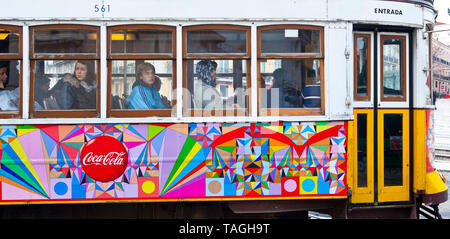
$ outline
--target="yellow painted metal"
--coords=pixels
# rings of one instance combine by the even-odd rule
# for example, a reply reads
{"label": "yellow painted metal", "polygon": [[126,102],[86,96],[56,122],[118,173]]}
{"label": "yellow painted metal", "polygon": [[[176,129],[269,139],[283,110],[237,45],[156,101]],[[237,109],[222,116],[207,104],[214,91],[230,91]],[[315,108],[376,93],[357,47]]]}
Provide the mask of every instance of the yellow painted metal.
{"label": "yellow painted metal", "polygon": [[[378,112],[378,159],[377,163],[378,167],[378,202],[384,202],[409,201],[409,109],[379,109]],[[398,186],[385,186],[384,179],[384,114],[402,114],[402,185]]]}
{"label": "yellow painted metal", "polygon": [[447,190],[448,189],[446,185],[441,178],[436,170],[432,171],[434,172],[428,173],[426,175],[426,189],[425,193],[428,194],[435,194],[440,193]]}
{"label": "yellow painted metal", "polygon": [[413,150],[414,154],[413,159],[413,171],[414,175],[413,180],[413,189],[415,193],[425,190],[426,180],[426,132],[427,128],[426,121],[426,110],[417,110],[417,109],[413,111],[413,120],[414,124],[413,129],[414,134],[413,141],[414,145]]}
{"label": "yellow painted metal", "polygon": [[[349,147],[349,152],[348,157],[350,160],[349,164],[351,165],[350,174],[352,175],[351,179],[352,185],[351,187],[352,191],[352,197],[351,199],[352,203],[374,203],[374,131],[373,133],[374,125],[374,119],[373,115],[374,113],[373,109],[354,109],[354,120],[351,128],[349,124],[349,136],[352,140],[352,143]],[[367,186],[358,186],[358,134],[357,130],[359,121],[357,119],[359,114],[365,114],[367,117],[367,134],[366,145],[367,163],[366,167],[367,171],[365,174],[367,178]]]}

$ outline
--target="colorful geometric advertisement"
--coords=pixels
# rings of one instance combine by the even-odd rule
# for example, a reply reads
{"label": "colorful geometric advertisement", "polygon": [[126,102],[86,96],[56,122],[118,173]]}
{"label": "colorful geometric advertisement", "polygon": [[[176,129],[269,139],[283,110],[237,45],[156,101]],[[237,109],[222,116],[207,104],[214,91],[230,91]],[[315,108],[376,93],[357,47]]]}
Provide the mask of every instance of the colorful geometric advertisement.
{"label": "colorful geometric advertisement", "polygon": [[[235,123],[147,124],[57,125],[47,125],[1,126],[0,138],[1,142],[0,177],[0,202],[40,201],[125,200],[151,199],[156,200],[179,199],[194,199],[209,200],[215,198],[282,198],[291,197],[304,198],[346,196],[347,130],[347,123],[343,121],[333,122]],[[80,149],[90,140],[101,135],[110,136],[122,142],[128,153],[128,164],[123,174],[111,182],[101,182],[93,180],[83,170],[80,163]]]}

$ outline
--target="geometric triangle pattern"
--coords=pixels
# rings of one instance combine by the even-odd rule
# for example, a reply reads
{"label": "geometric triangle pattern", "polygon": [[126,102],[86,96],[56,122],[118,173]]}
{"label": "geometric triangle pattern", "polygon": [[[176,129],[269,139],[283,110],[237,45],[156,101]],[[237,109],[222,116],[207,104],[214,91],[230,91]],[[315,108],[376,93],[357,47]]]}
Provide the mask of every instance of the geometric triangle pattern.
{"label": "geometric triangle pattern", "polygon": [[[346,184],[347,142],[347,122],[288,122],[266,123],[202,123],[180,124],[123,124],[59,125],[8,125],[0,126],[0,200],[21,201],[46,200],[121,200],[180,198],[255,197],[345,196],[347,192]],[[80,163],[80,150],[89,140],[102,135],[111,136],[122,142],[128,153],[128,164],[123,174],[111,182],[99,182],[92,179],[83,170]]]}

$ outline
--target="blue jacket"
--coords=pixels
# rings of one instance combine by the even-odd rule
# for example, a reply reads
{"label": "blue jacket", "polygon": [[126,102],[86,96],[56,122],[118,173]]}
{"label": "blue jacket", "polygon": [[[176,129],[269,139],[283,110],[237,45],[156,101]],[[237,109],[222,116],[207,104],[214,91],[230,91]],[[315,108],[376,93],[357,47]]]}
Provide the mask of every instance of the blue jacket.
{"label": "blue jacket", "polygon": [[133,89],[130,96],[128,100],[128,108],[131,109],[161,109],[165,108],[165,107],[161,99],[161,97],[158,91],[152,87],[151,88],[141,85],[136,85]]}

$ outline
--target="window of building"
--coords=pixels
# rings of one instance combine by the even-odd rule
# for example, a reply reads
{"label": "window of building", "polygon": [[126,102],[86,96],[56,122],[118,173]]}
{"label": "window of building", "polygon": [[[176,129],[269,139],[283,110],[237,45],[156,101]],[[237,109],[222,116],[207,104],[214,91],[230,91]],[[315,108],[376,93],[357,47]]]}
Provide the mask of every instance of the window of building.
{"label": "window of building", "polygon": [[263,26],[258,28],[258,70],[259,74],[258,87],[258,103],[259,115],[264,116],[269,115],[273,116],[280,115],[301,115],[322,114],[324,109],[323,84],[324,55],[323,44],[323,28],[314,26],[290,25],[274,25],[272,26]]}
{"label": "window of building", "polygon": [[123,25],[119,26],[113,26],[108,28],[108,61],[109,77],[108,92],[110,92],[110,96],[108,100],[108,115],[118,117],[126,117],[133,116],[137,117],[150,116],[172,116],[173,110],[176,104],[176,83],[175,79],[176,41],[175,27],[170,26],[150,25]]}
{"label": "window of building", "polygon": [[0,25],[0,117],[4,118],[19,117],[22,111],[22,105],[21,86],[22,78],[21,74],[22,64],[22,51],[21,47],[22,37],[22,32],[21,27],[14,26]]}
{"label": "window of building", "polygon": [[31,43],[30,50],[31,68],[32,72],[31,77],[31,86],[30,105],[31,117],[98,117],[100,101],[99,94],[99,43],[99,27],[83,25],[43,25],[39,26],[30,27],[30,39]]}
{"label": "window of building", "polygon": [[243,116],[248,115],[249,109],[249,95],[246,90],[250,87],[250,77],[249,73],[250,65],[250,27],[233,25],[198,25],[184,27],[183,32],[183,64],[185,77],[183,81],[184,95],[184,116],[234,116],[238,115]]}

